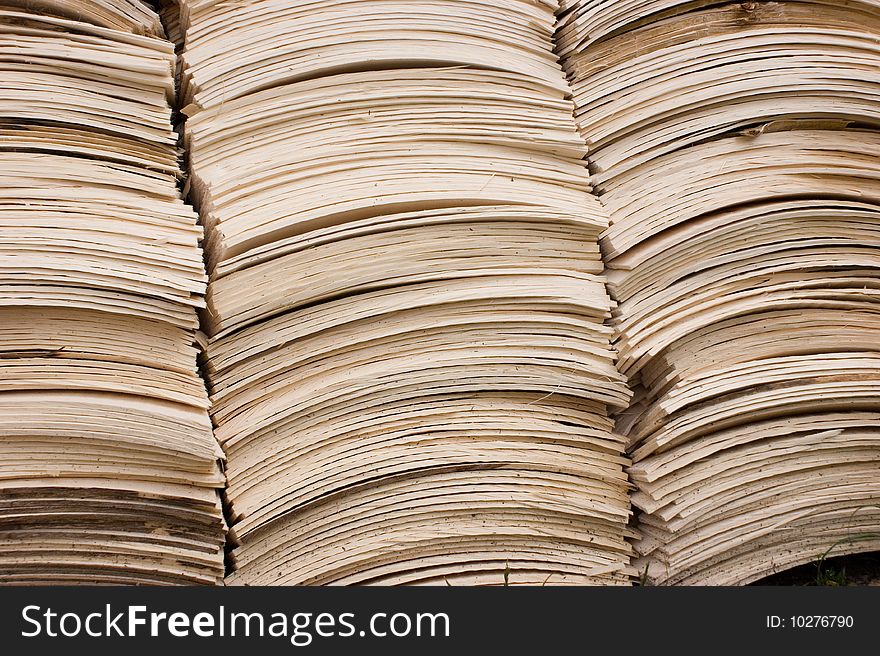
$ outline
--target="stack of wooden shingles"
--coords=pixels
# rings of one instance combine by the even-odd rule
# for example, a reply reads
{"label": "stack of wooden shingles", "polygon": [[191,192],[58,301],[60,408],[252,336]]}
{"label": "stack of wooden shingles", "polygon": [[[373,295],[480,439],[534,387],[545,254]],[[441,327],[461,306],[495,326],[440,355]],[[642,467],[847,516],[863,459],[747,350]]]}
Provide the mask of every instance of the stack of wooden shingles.
{"label": "stack of wooden shingles", "polygon": [[556,45],[573,86],[578,125],[589,144],[593,185],[613,221],[601,240],[612,296],[620,303],[613,320],[622,371],[636,388],[636,403],[619,421],[633,455],[634,505],[640,509],[637,565],[655,583],[743,583],[811,559],[831,548],[832,555],[880,548],[880,137],[880,5],[875,1],[750,3],[586,0],[562,3]]}
{"label": "stack of wooden shingles", "polygon": [[612,433],[607,409],[627,406],[629,395],[612,362],[605,319],[610,314],[597,241],[608,220],[591,194],[565,79],[552,52],[553,3],[513,0],[497,3],[350,0],[328,3],[184,1],[183,8],[186,141],[191,153],[192,184],[206,227],[210,280],[207,363],[216,434],[228,455],[228,500],[235,538],[230,584],[628,583],[628,503],[622,439]]}
{"label": "stack of wooden shingles", "polygon": [[3,2],[0,9],[0,454],[0,583],[217,583],[222,581],[224,526],[218,491],[224,480],[217,460],[223,455],[212,435],[206,390],[196,368],[195,329],[206,283],[199,243],[201,232],[195,213],[182,202],[178,189],[178,151],[171,125],[174,55],[154,12],[137,0],[109,2]]}

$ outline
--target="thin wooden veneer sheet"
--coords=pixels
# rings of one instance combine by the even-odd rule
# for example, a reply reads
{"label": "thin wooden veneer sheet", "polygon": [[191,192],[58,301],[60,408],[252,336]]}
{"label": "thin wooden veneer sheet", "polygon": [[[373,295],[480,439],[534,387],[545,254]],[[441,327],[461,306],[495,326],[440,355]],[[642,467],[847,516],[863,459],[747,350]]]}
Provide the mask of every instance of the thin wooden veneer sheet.
{"label": "thin wooden veneer sheet", "polygon": [[218,463],[223,454],[212,434],[206,390],[196,368],[195,330],[206,284],[199,242],[201,231],[195,214],[180,198],[177,140],[171,124],[175,58],[156,14],[145,2],[3,2],[0,11],[0,254],[0,583],[13,584],[217,584],[223,577],[224,522],[218,492],[225,482]]}

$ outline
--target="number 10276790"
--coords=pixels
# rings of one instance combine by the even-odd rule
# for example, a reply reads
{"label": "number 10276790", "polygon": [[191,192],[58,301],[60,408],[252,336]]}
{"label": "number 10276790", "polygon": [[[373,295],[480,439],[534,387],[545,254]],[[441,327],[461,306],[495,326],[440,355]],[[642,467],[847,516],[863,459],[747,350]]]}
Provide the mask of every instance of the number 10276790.
{"label": "number 10276790", "polygon": [[786,617],[774,615],[768,615],[766,618],[766,624],[767,628],[785,628],[808,629],[812,628],[823,629],[832,629],[837,628],[844,629],[854,627],[854,618],[850,615],[794,615]]}

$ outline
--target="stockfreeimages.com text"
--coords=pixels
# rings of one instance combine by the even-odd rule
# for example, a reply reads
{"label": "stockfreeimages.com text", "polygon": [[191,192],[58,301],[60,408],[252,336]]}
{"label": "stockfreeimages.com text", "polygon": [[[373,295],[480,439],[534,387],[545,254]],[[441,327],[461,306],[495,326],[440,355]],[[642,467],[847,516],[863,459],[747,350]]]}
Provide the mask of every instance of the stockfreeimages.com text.
{"label": "stockfreeimages.com text", "polygon": [[328,638],[368,637],[388,638],[417,637],[450,637],[450,619],[446,613],[373,613],[360,628],[354,613],[263,613],[229,612],[223,605],[212,612],[187,613],[181,612],[152,612],[145,606],[132,605],[116,611],[108,603],[103,611],[84,614],[73,612],[62,612],[34,605],[25,606],[22,610],[23,629],[21,633],[22,637],[124,637],[169,636],[182,638],[192,636],[207,638],[231,636],[287,638],[293,646],[309,646],[316,637]]}

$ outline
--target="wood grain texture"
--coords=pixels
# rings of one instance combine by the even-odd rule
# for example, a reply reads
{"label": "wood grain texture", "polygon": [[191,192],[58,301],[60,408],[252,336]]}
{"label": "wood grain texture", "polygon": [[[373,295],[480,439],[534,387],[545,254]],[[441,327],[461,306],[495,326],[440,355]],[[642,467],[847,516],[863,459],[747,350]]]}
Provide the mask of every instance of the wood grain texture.
{"label": "wood grain texture", "polygon": [[186,142],[191,157],[192,185],[205,225],[210,280],[206,319],[206,362],[216,434],[228,457],[228,501],[234,539],[230,584],[626,584],[630,581],[627,485],[622,438],[613,432],[608,410],[627,406],[629,393],[613,364],[606,321],[612,308],[603,283],[598,237],[609,221],[591,191],[565,79],[552,51],[553,4],[541,2],[343,2],[326,5],[262,1],[247,4],[197,1],[183,3]]}
{"label": "wood grain texture", "polygon": [[610,290],[618,304],[612,320],[620,367],[636,393],[632,406],[618,417],[618,431],[627,435],[637,519],[636,566],[652,584],[742,584],[813,559],[833,546],[836,554],[880,548],[880,325],[878,311],[880,224],[880,134],[878,126],[880,6],[875,2],[727,2],[563,2],[556,41],[573,89],[578,125],[588,144],[593,188],[612,220],[600,239]]}
{"label": "wood grain texture", "polygon": [[217,461],[224,455],[212,435],[206,390],[196,366],[196,309],[203,306],[206,280],[199,244],[201,233],[196,214],[182,201],[176,136],[171,125],[175,58],[156,14],[143,2],[2,2],[0,10],[0,344],[0,584],[86,583],[215,584],[223,579],[224,524],[218,491],[226,482]]}

